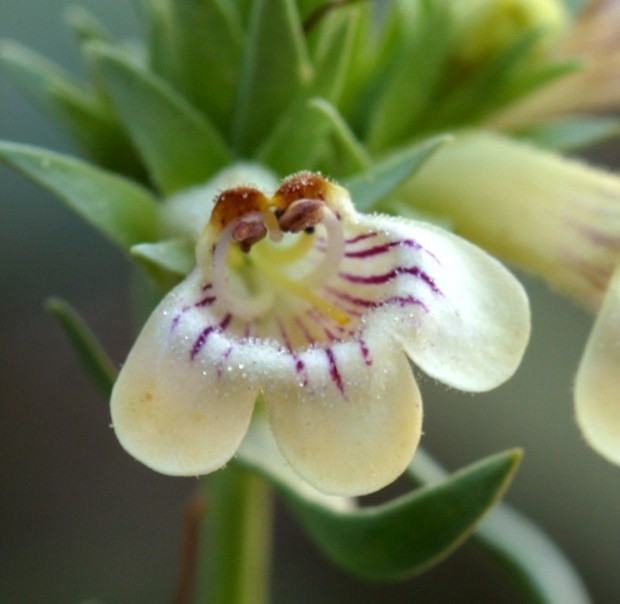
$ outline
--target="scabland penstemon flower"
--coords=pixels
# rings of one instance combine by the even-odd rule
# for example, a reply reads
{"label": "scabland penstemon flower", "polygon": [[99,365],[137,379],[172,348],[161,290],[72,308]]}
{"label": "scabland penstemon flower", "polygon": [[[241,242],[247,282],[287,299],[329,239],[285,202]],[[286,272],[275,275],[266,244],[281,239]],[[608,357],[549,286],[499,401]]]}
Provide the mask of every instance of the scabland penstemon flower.
{"label": "scabland penstemon flower", "polygon": [[577,374],[575,396],[577,420],[589,444],[609,460],[620,464],[620,272],[617,268],[620,258],[620,177],[521,142],[514,141],[492,133],[472,132],[463,136],[429,162],[401,193],[419,208],[449,216],[458,232],[493,253],[523,267],[547,280],[555,288],[570,295],[591,310],[599,312]]}
{"label": "scabland penstemon flower", "polygon": [[[236,186],[222,191],[213,203],[203,197],[203,207],[213,208],[196,244],[196,268],[156,307],[131,351],[114,388],[110,409],[117,437],[128,452],[153,469],[172,475],[209,474],[230,461],[248,429],[257,397],[263,394],[273,435],[289,464],[308,482],[326,493],[356,495],[374,491],[393,481],[407,466],[420,439],[422,418],[421,397],[407,357],[432,377],[463,391],[484,391],[498,386],[512,375],[521,360],[529,335],[529,305],[522,286],[499,262],[468,242],[433,225],[393,217],[357,214],[346,190],[313,173],[301,173],[285,180],[274,194],[251,186]],[[200,189],[179,202],[196,205]]]}

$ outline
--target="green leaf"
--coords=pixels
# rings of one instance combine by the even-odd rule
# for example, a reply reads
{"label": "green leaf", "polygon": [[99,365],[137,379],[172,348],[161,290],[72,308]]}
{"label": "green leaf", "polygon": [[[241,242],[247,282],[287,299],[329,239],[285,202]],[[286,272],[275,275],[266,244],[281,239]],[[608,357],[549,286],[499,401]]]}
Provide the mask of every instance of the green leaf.
{"label": "green leaf", "polygon": [[334,153],[330,158],[331,170],[326,170],[328,174],[349,174],[367,170],[372,166],[372,159],[345,120],[334,106],[324,99],[317,98],[310,100],[309,104],[314,110],[323,114],[330,126],[329,130],[333,139]]}
{"label": "green leaf", "polygon": [[53,297],[46,300],[45,307],[57,320],[65,332],[80,363],[84,372],[94,385],[105,397],[109,398],[118,372],[116,366],[106,353],[94,334],[76,311],[66,302],[59,298]]}
{"label": "green leaf", "polygon": [[[533,523],[503,502],[498,504],[478,526],[470,542],[486,551],[503,569],[520,589],[525,601],[537,604],[593,604],[582,581],[570,562],[559,548]],[[419,449],[407,471],[417,484],[426,484],[441,483],[449,474],[423,450]]]}
{"label": "green leaf", "polygon": [[66,204],[99,230],[126,249],[137,243],[155,239],[158,226],[158,211],[156,202],[147,190],[125,178],[110,173],[68,156],[25,145],[4,142],[0,142],[0,160],[12,167],[61,198]]}
{"label": "green leaf", "polygon": [[343,181],[343,186],[348,189],[352,199],[358,210],[363,211],[369,211],[378,203],[410,177],[441,147],[452,140],[451,135],[439,135],[426,140],[394,155],[377,164],[369,170],[353,176]]}
{"label": "green leaf", "polygon": [[195,242],[184,238],[177,238],[153,243],[141,243],[133,246],[130,250],[131,255],[138,260],[149,274],[160,286],[164,291],[168,291],[190,272],[195,265]]}
{"label": "green leaf", "polygon": [[326,4],[331,4],[330,0],[296,0],[297,7],[302,20],[305,20],[316,11]]}
{"label": "green leaf", "polygon": [[415,29],[401,44],[402,49],[387,77],[383,88],[369,119],[368,145],[375,152],[404,141],[411,137],[414,126],[432,99],[443,74],[452,46],[451,18],[448,3],[436,2],[420,2]]}
{"label": "green leaf", "polygon": [[299,91],[310,82],[312,71],[297,9],[293,0],[255,0],[252,6],[241,77],[237,93],[235,117],[233,124],[233,139],[236,150],[244,157],[248,157],[273,128],[276,121],[293,99],[298,98]]}
{"label": "green leaf", "polygon": [[175,48],[170,51],[178,53],[178,67],[180,71],[180,89],[197,108],[203,111],[222,133],[229,131],[235,94],[240,74],[243,54],[244,31],[239,11],[233,0],[175,0],[173,3],[174,37]]}
{"label": "green leaf", "polygon": [[570,116],[531,126],[521,129],[512,134],[519,137],[548,148],[563,151],[573,151],[620,136],[620,119],[612,117]]}
{"label": "green leaf", "polygon": [[182,97],[167,84],[156,76],[140,68],[126,58],[123,52],[101,43],[90,43],[87,48],[87,52],[96,64],[107,85],[119,114],[142,156],[153,178],[163,193],[168,194],[203,182],[230,161],[230,156],[220,136],[210,123]]}
{"label": "green leaf", "polygon": [[313,96],[322,97],[333,103],[337,104],[342,95],[346,81],[346,77],[351,63],[354,43],[361,11],[353,9],[345,10],[340,9],[336,12],[325,22],[317,45],[315,61],[316,67],[316,78],[312,85]]}
{"label": "green leaf", "polygon": [[241,19],[245,31],[248,25],[250,12],[251,10],[252,0],[234,0],[234,3],[237,9]]}
{"label": "green leaf", "polygon": [[64,17],[66,22],[74,33],[78,45],[91,40],[97,40],[107,42],[113,42],[113,38],[107,29],[92,13],[81,6],[77,5],[67,7],[64,12]]}
{"label": "green leaf", "polygon": [[467,538],[481,519],[504,493],[514,474],[521,458],[521,450],[512,450],[492,456],[458,472],[441,484],[417,490],[383,505],[357,508],[350,499],[326,496],[317,492],[295,475],[280,455],[264,420],[256,417],[250,431],[239,450],[238,461],[247,467],[256,471],[272,482],[283,494],[287,503],[309,536],[327,556],[344,569],[368,579],[386,581],[400,580],[429,568],[447,556]]}
{"label": "green leaf", "polygon": [[146,39],[147,43],[150,69],[155,73],[163,78],[175,88],[180,87],[180,69],[178,63],[178,55],[175,51],[175,40],[173,10],[172,0],[138,0],[138,5],[141,10],[141,15],[145,22],[146,28]]}
{"label": "green leaf", "polygon": [[572,73],[585,69],[588,62],[580,58],[568,58],[570,59],[557,60],[544,64],[536,63],[518,72],[512,77],[508,79],[497,97],[496,104],[500,106],[508,105],[549,84],[554,81]]}
{"label": "green leaf", "polygon": [[87,154],[103,167],[139,178],[144,174],[139,161],[129,141],[110,111],[92,92],[59,67],[26,47],[10,41],[2,41],[0,45],[0,59],[12,78],[22,91],[36,103],[38,107],[56,121]]}
{"label": "green leaf", "polygon": [[280,119],[275,129],[257,151],[256,159],[261,163],[270,167],[282,176],[304,169],[314,169],[326,147],[328,135],[333,125],[331,120],[322,109],[317,107],[315,100],[295,103]]}
{"label": "green leaf", "polygon": [[356,23],[350,61],[344,83],[342,97],[338,103],[338,107],[358,136],[366,136],[370,121],[370,114],[393,63],[396,51],[402,47],[402,20],[397,18],[398,7],[392,2],[386,7],[388,11],[384,19],[377,23],[374,4],[370,2],[361,2],[356,7],[358,18]]}
{"label": "green leaf", "polygon": [[269,166],[283,176],[304,169],[316,169],[319,161],[325,155],[330,135],[335,139],[342,157],[340,159],[354,165],[357,170],[369,168],[371,160],[336,108],[324,99],[312,98],[307,101],[296,103],[280,120],[277,126],[270,136],[259,149],[256,157],[259,162]]}
{"label": "green leaf", "polygon": [[423,121],[417,124],[418,131],[428,132],[450,128],[480,121],[510,99],[504,96],[512,81],[531,57],[531,52],[540,41],[544,31],[536,29],[523,35],[505,51],[492,59],[489,63],[470,79],[457,88],[437,105],[436,109],[425,116]]}

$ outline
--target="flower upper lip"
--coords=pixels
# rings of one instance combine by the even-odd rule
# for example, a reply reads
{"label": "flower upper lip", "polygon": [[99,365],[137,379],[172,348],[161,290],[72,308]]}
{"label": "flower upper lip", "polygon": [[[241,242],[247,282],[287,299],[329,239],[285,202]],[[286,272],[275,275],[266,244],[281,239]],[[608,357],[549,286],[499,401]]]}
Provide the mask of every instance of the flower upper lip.
{"label": "flower upper lip", "polygon": [[[211,472],[225,464],[235,452],[248,427],[256,397],[263,392],[274,437],[290,465],[314,486],[327,493],[358,494],[374,491],[395,479],[409,463],[421,435],[421,399],[405,354],[432,376],[463,390],[485,390],[499,385],[516,370],[529,336],[529,307],[523,289],[504,267],[477,248],[435,227],[402,219],[357,214],[345,190],[316,175],[303,172],[287,179],[271,198],[254,189],[239,197],[240,187],[220,194],[197,246],[197,268],[162,301],[145,326],[122,369],[111,399],[113,423],[122,445],[138,459],[163,473],[189,475]],[[296,244],[253,240],[273,230],[298,233]],[[237,195],[243,207],[225,207]],[[310,226],[318,229],[310,235],[303,232]],[[242,252],[229,246],[235,240]]]}

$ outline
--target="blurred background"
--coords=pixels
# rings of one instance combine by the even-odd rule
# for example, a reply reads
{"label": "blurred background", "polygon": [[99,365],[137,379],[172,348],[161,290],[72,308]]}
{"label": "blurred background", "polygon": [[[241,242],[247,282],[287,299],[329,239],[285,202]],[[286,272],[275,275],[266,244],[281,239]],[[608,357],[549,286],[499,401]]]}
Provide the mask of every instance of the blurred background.
{"label": "blurred background", "polygon": [[[111,430],[107,406],[81,374],[63,333],[43,310],[44,297],[53,294],[66,298],[83,314],[118,363],[123,360],[132,342],[127,296],[129,264],[122,254],[45,192],[0,165],[0,602],[10,604],[67,604],[93,597],[109,604],[168,603],[175,579],[182,510],[197,481],[164,477],[145,469],[122,451]],[[506,499],[539,524],[565,551],[581,573],[596,603],[617,604],[620,585],[618,550],[620,534],[620,468],[609,465],[586,447],[574,422],[571,394],[572,382],[593,318],[549,291],[544,285],[523,276],[533,306],[533,338],[521,369],[511,383],[489,394],[474,396],[451,392],[420,375],[425,404],[425,447],[451,471],[504,448],[523,446],[527,455]],[[415,602],[419,604],[444,603],[517,602],[507,581],[480,552],[467,545],[426,575],[395,586],[367,585],[332,568],[306,539],[285,510],[278,506],[273,585],[273,603]],[[70,69],[78,71],[74,48],[61,19],[66,0],[0,0],[0,37],[19,40]],[[72,153],[72,149],[0,75],[0,137]],[[118,37],[136,35],[139,27],[133,3],[119,0],[83,0],[82,4],[100,16]],[[612,168],[620,166],[620,145],[596,148],[589,157]]]}

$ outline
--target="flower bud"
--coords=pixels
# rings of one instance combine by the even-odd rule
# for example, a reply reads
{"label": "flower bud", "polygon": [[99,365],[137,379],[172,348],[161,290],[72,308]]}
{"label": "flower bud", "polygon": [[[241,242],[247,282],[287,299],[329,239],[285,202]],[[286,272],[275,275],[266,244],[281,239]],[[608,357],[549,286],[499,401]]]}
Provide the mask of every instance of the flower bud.
{"label": "flower bud", "polygon": [[505,50],[530,31],[539,30],[543,32],[542,47],[548,46],[557,40],[568,24],[568,16],[562,1],[557,0],[457,0],[454,5],[459,45],[458,54],[465,63],[478,63]]}

